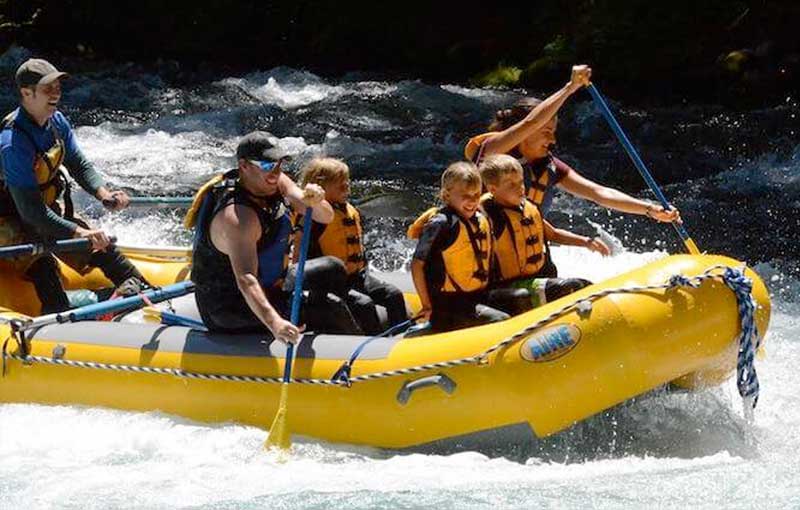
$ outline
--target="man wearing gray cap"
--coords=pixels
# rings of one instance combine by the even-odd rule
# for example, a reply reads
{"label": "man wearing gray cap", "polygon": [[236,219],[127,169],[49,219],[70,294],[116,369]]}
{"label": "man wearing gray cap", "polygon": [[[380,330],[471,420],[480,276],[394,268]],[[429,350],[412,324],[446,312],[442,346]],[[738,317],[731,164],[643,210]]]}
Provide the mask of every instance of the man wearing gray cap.
{"label": "man wearing gray cap", "polygon": [[302,328],[285,319],[288,296],[282,285],[288,267],[289,241],[292,231],[288,205],[299,211],[311,206],[313,219],[327,225],[334,217],[332,206],[324,199],[324,189],[312,183],[301,190],[281,169],[288,156],[268,133],[256,131],[243,137],[237,147],[237,168],[214,178],[199,190],[186,221],[187,227],[195,226],[192,278],[196,285],[195,297],[202,320],[211,331],[233,333],[259,332],[268,329],[276,339],[294,343],[298,342]]}
{"label": "man wearing gray cap", "polygon": [[[16,81],[20,96],[20,107],[3,118],[0,136],[0,246],[40,240],[83,238],[89,239],[95,251],[88,257],[61,257],[81,273],[98,266],[116,286],[133,282],[141,285],[146,281],[134,266],[109,244],[109,238],[103,230],[93,229],[74,215],[69,185],[62,167],[66,167],[70,175],[85,190],[114,211],[128,206],[130,199],[124,191],[110,191],[80,149],[67,119],[57,109],[61,96],[61,81],[68,76],[43,59],[29,59],[17,68]],[[44,313],[67,310],[70,306],[60,279],[57,262],[51,254],[13,260],[11,269],[22,273],[33,282]]]}

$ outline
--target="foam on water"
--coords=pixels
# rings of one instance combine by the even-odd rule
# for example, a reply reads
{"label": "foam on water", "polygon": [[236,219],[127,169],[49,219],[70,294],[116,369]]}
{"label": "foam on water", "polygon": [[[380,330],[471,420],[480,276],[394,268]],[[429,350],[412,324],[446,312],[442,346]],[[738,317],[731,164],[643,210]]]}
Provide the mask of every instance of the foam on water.
{"label": "foam on water", "polygon": [[[534,445],[509,445],[489,455],[473,452],[450,455],[407,455],[299,439],[287,464],[262,451],[264,430],[230,424],[206,425],[156,413],[132,413],[72,406],[0,404],[0,508],[333,508],[488,508],[578,507],[739,508],[800,507],[800,490],[794,479],[800,467],[800,388],[795,369],[800,363],[800,281],[783,270],[783,260],[767,260],[756,267],[774,293],[773,314],[767,338],[767,358],[757,361],[762,390],[754,427],[747,426],[733,382],[697,393],[651,392]],[[136,195],[186,194],[216,171],[231,168],[237,138],[251,129],[269,129],[301,162],[316,154],[340,155],[352,166],[357,190],[394,192],[368,219],[366,241],[373,265],[381,269],[404,269],[414,245],[402,236],[411,216],[433,202],[436,176],[449,161],[459,158],[464,138],[477,131],[496,108],[511,103],[520,93],[406,81],[326,80],[306,72],[281,67],[190,90],[172,90],[147,75],[115,99],[123,102],[129,91],[135,122],[113,116],[96,98],[125,84],[116,77],[79,81],[72,92],[79,115],[99,108],[101,121],[76,129],[81,146],[106,179]],[[555,247],[552,254],[561,274],[599,281],[666,256],[664,240],[674,234],[666,227],[647,225],[648,230],[617,239],[609,216],[580,201],[560,196],[553,211],[589,232],[596,231],[616,249],[608,259],[575,247]],[[677,184],[667,194],[689,196],[699,218],[691,226],[700,229],[702,216],[720,216],[718,202],[735,193],[745,202],[759,192],[788,192],[788,211],[797,207],[796,157],[731,168],[706,180]],[[182,212],[133,210],[110,215],[78,193],[78,206],[96,223],[130,244],[187,244],[190,236],[181,226]],[[579,140],[590,139],[604,124],[590,103],[576,103],[573,115]],[[0,68],[11,69],[29,53],[19,48],[0,57]],[[645,228],[632,219],[630,229]]]}
{"label": "foam on water", "polygon": [[116,185],[145,190],[157,189],[163,192],[173,192],[178,189],[196,185],[199,178],[207,176],[229,164],[231,149],[202,132],[187,132],[174,135],[151,129],[135,134],[117,132],[113,126],[102,125],[95,127],[82,127],[75,131],[81,142],[82,148],[95,164],[101,174]]}
{"label": "foam on water", "polygon": [[[795,340],[800,324],[796,316],[785,313],[778,305],[767,340],[769,356],[758,364],[763,389],[755,428],[749,432],[740,415],[738,398],[732,384],[695,394],[655,393],[604,414],[549,440],[551,446],[573,452],[567,459],[534,448],[528,457],[495,458],[468,452],[451,455],[404,455],[298,439],[290,460],[284,464],[260,448],[266,433],[260,429],[235,425],[206,425],[156,413],[132,413],[75,406],[1,405],[0,415],[0,508],[12,508],[24,502],[37,508],[257,508],[265,506],[327,508],[334,504],[357,508],[462,508],[554,506],[624,506],[654,504],[664,508],[697,507],[751,507],[769,501],[787,504],[800,498],[793,474],[800,465],[795,454],[800,442],[794,431],[800,423],[796,378],[791,367],[800,361],[800,347]],[[554,255],[565,273],[599,279],[665,256],[659,252],[639,254],[628,252],[609,258],[571,248],[555,248]]]}

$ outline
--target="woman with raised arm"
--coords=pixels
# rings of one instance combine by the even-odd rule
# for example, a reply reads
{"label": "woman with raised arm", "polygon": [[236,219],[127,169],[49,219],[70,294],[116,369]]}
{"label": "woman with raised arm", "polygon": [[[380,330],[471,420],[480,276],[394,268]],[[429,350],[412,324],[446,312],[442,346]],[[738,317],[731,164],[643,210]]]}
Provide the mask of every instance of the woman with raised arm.
{"label": "woman with raised arm", "polygon": [[666,210],[660,205],[633,197],[621,191],[597,183],[587,178],[552,154],[551,148],[556,142],[557,112],[569,96],[590,83],[591,69],[585,65],[573,66],[570,81],[561,89],[543,101],[535,98],[523,98],[510,108],[498,111],[487,132],[470,139],[465,148],[465,156],[477,164],[489,154],[509,154],[518,159],[525,170],[524,177],[527,197],[546,215],[552,202],[553,194],[556,186],[576,196],[589,200],[607,208],[633,214],[644,215],[661,222],[681,221],[677,209]]}

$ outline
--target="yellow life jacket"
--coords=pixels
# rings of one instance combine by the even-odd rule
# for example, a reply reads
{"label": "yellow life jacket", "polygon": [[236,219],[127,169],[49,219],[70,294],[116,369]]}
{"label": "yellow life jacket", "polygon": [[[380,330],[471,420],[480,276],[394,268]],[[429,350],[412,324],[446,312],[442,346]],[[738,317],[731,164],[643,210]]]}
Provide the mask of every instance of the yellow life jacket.
{"label": "yellow life jacket", "polygon": [[318,240],[322,255],[337,257],[344,262],[348,275],[358,272],[366,267],[366,261],[364,253],[361,219],[358,210],[348,202],[344,204],[333,204],[334,218],[324,229]]}
{"label": "yellow life jacket", "polygon": [[458,220],[458,233],[454,242],[441,251],[444,267],[445,277],[440,291],[445,293],[462,292],[472,292],[487,288],[489,275],[489,263],[492,250],[492,239],[490,233],[490,225],[486,216],[481,212],[476,213],[478,224],[476,229],[472,221],[465,220],[452,211],[442,208],[434,207],[424,212],[408,229],[408,237],[412,239],[418,239],[426,225],[432,217],[439,213],[456,216]]}
{"label": "yellow life jacket", "polygon": [[194,197],[193,201],[184,218],[184,225],[188,230],[195,226],[200,216],[200,212],[205,198],[214,186],[224,180],[226,174],[223,173],[215,175],[199,188]]}
{"label": "yellow life jacket", "polygon": [[[552,158],[548,158],[547,166],[547,170],[543,171],[537,176],[530,163],[524,159],[519,160],[523,167],[526,191],[528,197],[536,206],[541,207],[544,203],[548,188],[551,186],[551,174],[555,176],[555,164]],[[497,132],[488,132],[471,138],[467,143],[464,150],[465,157],[476,164],[479,164],[483,156],[483,144],[490,137],[497,134]]]}
{"label": "yellow life jacket", "polygon": [[467,160],[471,161],[477,165],[482,158],[482,147],[484,142],[490,137],[498,133],[496,132],[490,132],[478,135],[469,139],[464,149],[464,154]]}
{"label": "yellow life jacket", "polygon": [[65,186],[65,178],[61,170],[65,155],[65,144],[57,129],[50,122],[50,128],[54,138],[54,144],[49,148],[44,150],[39,147],[30,133],[15,122],[14,111],[5,117],[2,122],[2,129],[15,129],[26,137],[34,147],[35,155],[33,166],[33,170],[43,201],[47,206],[51,206],[60,196]]}
{"label": "yellow life jacket", "polygon": [[[546,262],[546,248],[542,218],[538,208],[525,198],[519,207],[507,207],[498,204],[491,195],[487,194],[482,199],[482,203],[487,210],[498,211],[500,216],[491,215],[492,222],[502,221],[502,225],[493,224],[495,253],[501,280],[505,281],[536,275]],[[495,233],[501,228],[499,235]]]}
{"label": "yellow life jacket", "polygon": [[[551,156],[547,161],[546,167],[537,177],[528,160],[520,160],[524,170],[526,184],[527,196],[530,201],[538,207],[543,207],[548,191],[551,186],[551,175],[556,175],[555,164]],[[550,199],[546,205],[549,208]]]}

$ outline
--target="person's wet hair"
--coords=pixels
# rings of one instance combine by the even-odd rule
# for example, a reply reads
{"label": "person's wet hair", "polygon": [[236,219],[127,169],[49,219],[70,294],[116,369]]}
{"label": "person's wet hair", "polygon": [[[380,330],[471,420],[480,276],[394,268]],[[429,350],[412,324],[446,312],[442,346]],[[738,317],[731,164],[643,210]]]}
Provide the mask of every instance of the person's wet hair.
{"label": "person's wet hair", "polygon": [[537,106],[542,103],[542,100],[532,97],[525,97],[516,102],[511,108],[503,109],[496,112],[493,120],[487,129],[491,132],[496,132],[505,130],[522,120]]}
{"label": "person's wet hair", "polygon": [[480,176],[484,184],[498,185],[503,177],[510,174],[523,174],[523,169],[518,160],[511,156],[503,154],[493,154],[484,158],[479,167]]}

